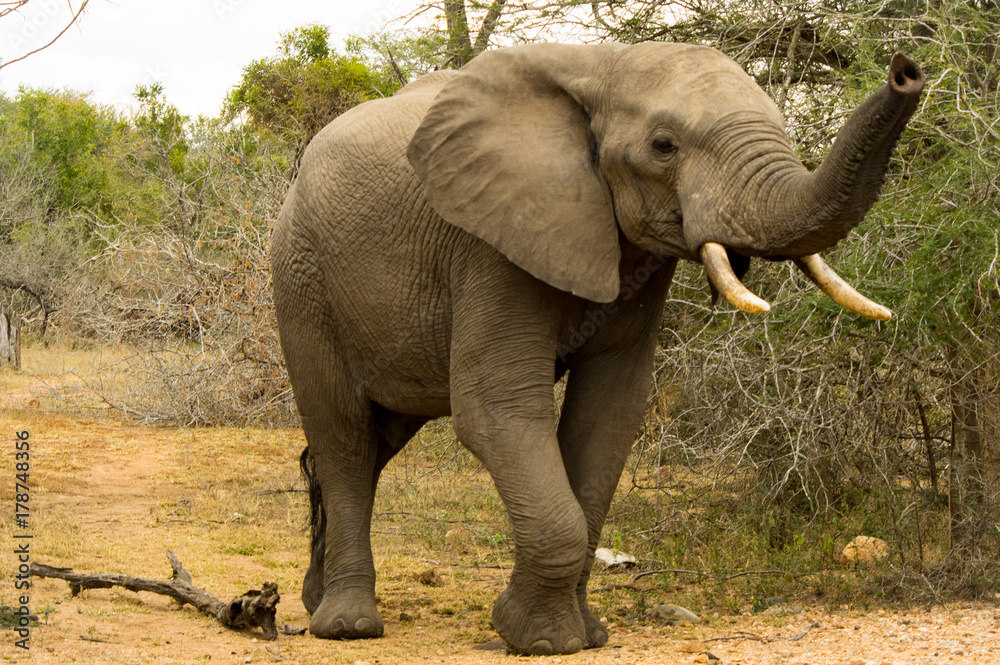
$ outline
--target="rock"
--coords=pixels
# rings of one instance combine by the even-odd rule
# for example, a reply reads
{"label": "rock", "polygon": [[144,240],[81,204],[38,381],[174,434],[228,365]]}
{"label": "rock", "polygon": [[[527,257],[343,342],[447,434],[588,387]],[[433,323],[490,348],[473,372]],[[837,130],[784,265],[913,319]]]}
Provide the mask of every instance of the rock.
{"label": "rock", "polygon": [[602,548],[595,549],[595,563],[600,564],[603,568],[608,570],[619,569],[625,569],[635,567],[637,563],[636,559],[631,555],[616,549]]}
{"label": "rock", "polygon": [[786,599],[779,596],[775,596],[762,599],[756,603],[753,610],[756,614],[770,609],[780,607],[786,604]]}
{"label": "rock", "polygon": [[869,565],[889,555],[888,543],[878,538],[865,536],[857,536],[845,547],[840,557],[840,565],[845,566]]}
{"label": "rock", "polygon": [[645,619],[649,621],[657,621],[665,623],[668,625],[678,625],[679,623],[686,622],[693,624],[701,623],[701,618],[696,614],[685,608],[675,605],[661,605],[652,609],[645,615]]}

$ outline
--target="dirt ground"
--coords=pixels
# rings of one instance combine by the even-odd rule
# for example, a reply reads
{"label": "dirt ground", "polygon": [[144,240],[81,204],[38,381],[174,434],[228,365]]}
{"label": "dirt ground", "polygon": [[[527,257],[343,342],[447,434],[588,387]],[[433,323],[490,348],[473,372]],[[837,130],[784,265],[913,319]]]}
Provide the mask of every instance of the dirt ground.
{"label": "dirt ground", "polygon": [[[306,503],[296,462],[304,440],[298,430],[172,429],[132,426],[44,410],[8,372],[0,374],[0,440],[5,447],[2,490],[0,605],[15,605],[16,534],[30,534],[31,560],[87,572],[121,573],[161,579],[169,578],[168,549],[176,553],[198,585],[225,600],[272,580],[279,585],[278,624],[309,625],[299,594],[307,563]],[[511,663],[526,659],[505,654],[488,622],[492,601],[503,587],[512,560],[495,494],[481,469],[446,456],[431,459],[416,453],[402,455],[388,470],[373,526],[380,604],[387,636],[374,641],[330,642],[303,635],[266,642],[260,633],[230,631],[164,597],[115,589],[88,590],[73,598],[64,581],[35,579],[30,590],[30,607],[40,620],[31,630],[29,651],[14,647],[15,633],[5,628],[0,661],[15,663]],[[984,664],[1000,662],[1000,612],[993,606],[942,606],[870,611],[805,606],[792,602],[755,615],[721,616],[710,611],[705,624],[673,626],[610,615],[610,642],[603,648],[568,656],[532,659],[545,663],[697,663],[799,664],[926,663]],[[27,530],[12,521],[15,498],[15,432],[30,431],[30,515]],[[640,601],[634,592],[618,591],[613,603],[594,593],[603,607],[642,602],[672,602],[662,593]],[[627,583],[631,573],[600,573],[593,586]]]}

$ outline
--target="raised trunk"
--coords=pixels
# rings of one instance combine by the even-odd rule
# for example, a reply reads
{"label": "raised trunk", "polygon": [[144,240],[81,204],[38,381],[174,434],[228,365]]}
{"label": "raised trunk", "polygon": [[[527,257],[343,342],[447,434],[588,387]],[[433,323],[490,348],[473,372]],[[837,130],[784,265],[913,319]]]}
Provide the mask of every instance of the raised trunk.
{"label": "raised trunk", "polygon": [[889,320],[892,312],[860,295],[825,264],[818,254],[846,236],[861,220],[878,197],[893,149],[917,105],[925,77],[916,64],[899,52],[892,59],[887,85],[866,99],[841,130],[828,157],[816,172],[809,173],[795,157],[782,130],[746,111],[722,117],[709,132],[714,153],[724,155],[732,177],[715,180],[722,184],[704,191],[689,187],[682,207],[697,223],[684,225],[685,240],[701,259],[715,288],[733,305],[748,312],[768,311],[768,305],[744,288],[730,266],[732,255],[757,256],[775,260],[790,259],[824,292],[847,309],[876,320]]}
{"label": "raised trunk", "polygon": [[[701,191],[693,187],[684,204],[686,218],[690,214],[698,223],[685,225],[685,238],[690,248],[698,250],[707,242],[719,242],[741,254],[776,259],[790,259],[814,254],[835,244],[859,223],[878,196],[893,148],[916,107],[925,79],[916,64],[898,52],[893,59],[887,85],[866,99],[840,131],[828,157],[815,172],[810,173],[795,156],[782,129],[749,113],[726,116],[711,131],[711,155],[726,155],[731,169],[715,188]],[[703,182],[706,173],[698,171],[694,177]]]}
{"label": "raised trunk", "polygon": [[858,224],[877,199],[886,174],[892,151],[916,106],[924,84],[924,77],[918,66],[905,56],[898,53],[893,57],[887,85],[869,97],[851,116],[839,133],[829,155],[816,172],[808,173],[803,170],[782,169],[778,182],[760,192],[768,198],[761,206],[767,210],[777,232],[776,237],[764,237],[764,247],[757,248],[760,254],[772,258],[790,258],[813,254],[830,247],[843,238]]}

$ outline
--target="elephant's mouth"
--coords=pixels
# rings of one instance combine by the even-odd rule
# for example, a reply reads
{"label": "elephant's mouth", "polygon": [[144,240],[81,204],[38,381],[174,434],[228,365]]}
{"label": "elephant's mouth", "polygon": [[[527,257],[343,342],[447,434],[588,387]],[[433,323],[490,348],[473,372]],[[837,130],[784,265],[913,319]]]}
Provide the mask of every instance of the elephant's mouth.
{"label": "elephant's mouth", "polygon": [[[713,287],[733,306],[750,313],[764,313],[770,311],[770,304],[753,293],[742,284],[741,280],[749,265],[749,258],[714,242],[707,242],[700,247],[698,252]],[[892,311],[866,298],[835,273],[818,253],[792,258],[796,266],[829,297],[846,309],[871,319],[884,321],[891,318]]]}

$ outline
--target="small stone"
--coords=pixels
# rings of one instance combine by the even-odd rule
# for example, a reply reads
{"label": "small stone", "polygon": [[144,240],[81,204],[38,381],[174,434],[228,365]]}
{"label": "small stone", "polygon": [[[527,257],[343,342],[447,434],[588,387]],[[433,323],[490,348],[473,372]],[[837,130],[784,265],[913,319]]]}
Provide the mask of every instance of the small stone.
{"label": "small stone", "polygon": [[696,614],[685,608],[675,605],[660,605],[650,610],[645,616],[646,620],[660,621],[669,625],[677,625],[683,622],[687,622],[693,624],[701,623],[701,618]]}
{"label": "small stone", "polygon": [[602,625],[607,626],[609,622],[607,617],[601,617],[600,620],[599,620]]}
{"label": "small stone", "polygon": [[694,662],[699,663],[708,663],[709,661],[708,655],[704,653],[700,653],[695,657]]}
{"label": "small stone", "polygon": [[869,565],[889,555],[889,545],[883,540],[878,538],[865,536],[857,536],[843,549],[839,562],[843,566]]}
{"label": "small stone", "polygon": [[631,555],[616,549],[602,548],[595,549],[595,563],[597,563],[607,570],[634,568],[637,564],[635,557]]}
{"label": "small stone", "polygon": [[705,643],[699,640],[695,640],[684,643],[681,647],[681,650],[688,653],[702,653],[705,649]]}

